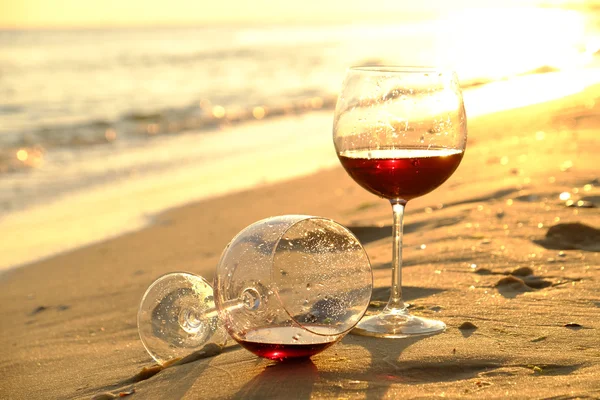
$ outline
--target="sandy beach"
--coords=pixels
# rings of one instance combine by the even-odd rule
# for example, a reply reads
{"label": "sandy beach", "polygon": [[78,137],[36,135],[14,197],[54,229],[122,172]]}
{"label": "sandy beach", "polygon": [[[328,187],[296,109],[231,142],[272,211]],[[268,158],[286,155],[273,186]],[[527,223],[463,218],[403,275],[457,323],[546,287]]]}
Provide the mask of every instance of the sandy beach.
{"label": "sandy beach", "polygon": [[[373,266],[375,284],[370,313],[383,305],[389,294],[391,247],[391,206],[362,189],[338,166],[289,181],[271,184],[177,208],[161,214],[147,228],[8,271],[0,277],[1,326],[0,397],[11,399],[70,399],[113,398],[122,394],[134,399],[310,398],[341,399],[419,398],[600,398],[600,181],[597,155],[600,151],[600,85],[563,99],[470,119],[468,148],[460,168],[441,188],[408,204],[405,219],[404,275],[405,295],[414,313],[443,320],[449,326],[444,334],[408,340],[377,339],[348,335],[341,342],[308,360],[300,363],[278,363],[258,358],[232,342],[221,354],[165,369],[147,379],[137,373],[154,363],[144,349],[137,334],[136,313],[141,296],[152,281],[166,272],[188,271],[211,279],[221,250],[235,234],[250,223],[269,216],[296,213],[329,217],[349,227],[365,245]],[[304,129],[296,120],[289,123],[300,132]]]}

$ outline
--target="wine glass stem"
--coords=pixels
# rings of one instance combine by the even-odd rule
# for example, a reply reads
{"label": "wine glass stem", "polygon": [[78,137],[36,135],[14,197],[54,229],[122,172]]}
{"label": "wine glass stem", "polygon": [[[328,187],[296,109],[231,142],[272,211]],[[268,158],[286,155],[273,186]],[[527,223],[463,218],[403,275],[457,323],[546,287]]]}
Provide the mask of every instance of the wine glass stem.
{"label": "wine glass stem", "polygon": [[[208,320],[219,317],[218,310],[215,306],[204,310],[199,315],[194,308],[185,308],[181,310],[179,317],[180,327],[189,333],[197,333],[206,326]],[[231,310],[244,307],[249,308],[243,299],[235,299],[224,303],[222,306],[225,309],[229,309]]]}
{"label": "wine glass stem", "polygon": [[[225,302],[221,305],[222,309],[235,310],[244,307],[248,308],[247,304],[243,300],[239,299],[234,299]],[[206,310],[202,313],[202,317],[206,319],[212,318],[219,317],[218,309],[215,306]]]}
{"label": "wine glass stem", "polygon": [[392,281],[390,298],[384,310],[387,313],[391,313],[404,311],[406,307],[402,299],[402,246],[403,224],[404,206],[405,208],[406,201],[400,200],[393,200],[391,201],[393,213],[393,228],[392,235],[393,243],[392,266]]}

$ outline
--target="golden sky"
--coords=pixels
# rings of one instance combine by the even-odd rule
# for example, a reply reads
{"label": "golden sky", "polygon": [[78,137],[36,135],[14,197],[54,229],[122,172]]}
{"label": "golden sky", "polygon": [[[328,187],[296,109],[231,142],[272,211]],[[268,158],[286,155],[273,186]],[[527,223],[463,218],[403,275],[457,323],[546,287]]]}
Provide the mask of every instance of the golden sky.
{"label": "golden sky", "polygon": [[50,27],[85,27],[138,25],[162,25],[239,22],[252,23],[351,21],[360,20],[375,21],[381,19],[389,23],[397,16],[405,16],[407,12],[425,12],[436,10],[441,12],[469,7],[532,5],[540,2],[540,0],[374,0],[370,1],[358,0],[308,0],[298,1],[276,0],[89,0],[0,0],[0,27],[9,28]]}

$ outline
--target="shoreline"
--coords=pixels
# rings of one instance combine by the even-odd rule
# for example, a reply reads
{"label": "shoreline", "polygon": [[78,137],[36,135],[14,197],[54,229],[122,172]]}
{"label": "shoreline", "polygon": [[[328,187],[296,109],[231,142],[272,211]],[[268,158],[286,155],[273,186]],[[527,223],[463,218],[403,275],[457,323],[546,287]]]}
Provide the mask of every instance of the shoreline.
{"label": "shoreline", "polygon": [[[21,232],[6,240],[0,246],[0,278],[6,271],[23,267],[63,253],[95,244],[146,228],[164,213],[175,208],[251,189],[257,190],[265,185],[286,181],[309,175],[339,165],[330,138],[332,110],[322,110],[294,116],[270,118],[264,121],[249,122],[234,127],[227,131],[195,137],[193,133],[188,134],[187,141],[207,146],[225,141],[220,136],[226,135],[233,141],[239,140],[243,143],[245,137],[256,137],[265,147],[282,140],[279,135],[293,124],[295,128],[284,136],[290,142],[276,154],[257,149],[246,157],[246,161],[238,159],[231,161],[215,160],[215,165],[209,166],[206,161],[164,171],[158,174],[143,176],[96,187],[82,192],[71,192],[67,201],[62,196],[46,204],[11,213],[0,219],[0,231]],[[541,104],[581,92],[598,81],[593,70],[558,72],[518,77],[507,81],[498,81],[464,90],[464,94],[469,120],[530,105]],[[306,154],[311,154],[311,166],[305,162]],[[82,232],[74,220],[86,226]],[[28,242],[15,238],[18,236],[27,237]],[[55,234],[61,225],[60,235]],[[246,168],[251,163],[254,169]],[[241,177],[237,171],[244,171]]]}
{"label": "shoreline", "polygon": [[[273,183],[307,175],[336,164],[337,159],[330,143],[330,137],[313,134],[309,137],[301,138],[300,132],[294,131],[288,138],[290,143],[274,154],[257,149],[262,157],[256,159],[256,151],[221,159],[202,161],[195,165],[186,164],[154,174],[135,177],[79,193],[70,193],[68,199],[59,198],[47,204],[9,214],[0,220],[0,230],[18,232],[29,239],[29,245],[14,237],[0,244],[0,271],[21,267],[41,259],[112,238],[150,226],[159,215],[173,208]],[[246,137],[258,136],[254,148],[260,144],[266,146],[283,129],[291,124],[302,126],[311,132],[322,132],[326,127],[330,130],[331,112],[316,112],[297,116],[247,124],[225,132],[220,132],[195,138],[201,146],[210,146],[210,142],[225,142],[217,136],[226,134],[229,140],[239,141],[239,148],[249,141]],[[310,165],[305,162],[304,152],[310,153],[316,164]],[[77,221],[86,225],[84,231],[71,221]],[[14,265],[7,265],[16,260],[26,260]],[[59,226],[63,227],[58,237],[55,231]]]}

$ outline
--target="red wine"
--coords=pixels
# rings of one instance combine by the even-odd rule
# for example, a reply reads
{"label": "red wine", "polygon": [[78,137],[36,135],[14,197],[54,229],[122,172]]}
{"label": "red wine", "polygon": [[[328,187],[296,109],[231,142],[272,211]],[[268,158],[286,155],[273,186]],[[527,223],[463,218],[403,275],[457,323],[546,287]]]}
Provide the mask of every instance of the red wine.
{"label": "red wine", "polygon": [[315,331],[323,331],[324,335],[318,335],[296,327],[270,327],[266,328],[261,328],[247,332],[243,338],[236,338],[237,342],[248,350],[261,357],[281,361],[293,358],[307,358],[324,350],[333,344],[339,339],[339,335],[328,335],[328,333],[332,333],[331,328],[321,327],[316,327]]}
{"label": "red wine", "polygon": [[389,199],[401,199],[407,201],[430,192],[442,184],[455,172],[463,157],[463,150],[440,148],[432,148],[430,149],[389,149],[367,150],[351,150],[340,153],[339,158],[343,166],[351,177],[364,188],[377,195]]}

